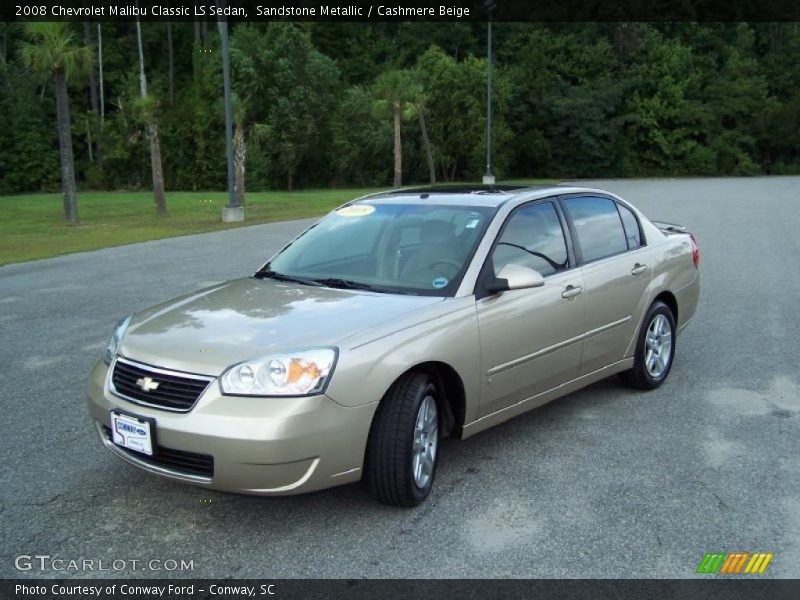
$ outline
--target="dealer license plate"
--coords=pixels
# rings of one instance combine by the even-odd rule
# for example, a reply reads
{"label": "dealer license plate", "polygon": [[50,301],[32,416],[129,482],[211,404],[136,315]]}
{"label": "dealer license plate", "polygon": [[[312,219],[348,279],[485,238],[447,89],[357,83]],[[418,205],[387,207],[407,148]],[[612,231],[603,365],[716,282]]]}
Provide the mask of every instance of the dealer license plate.
{"label": "dealer license plate", "polygon": [[147,455],[153,455],[152,443],[151,426],[149,422],[127,415],[111,412],[111,423],[112,439],[115,444]]}

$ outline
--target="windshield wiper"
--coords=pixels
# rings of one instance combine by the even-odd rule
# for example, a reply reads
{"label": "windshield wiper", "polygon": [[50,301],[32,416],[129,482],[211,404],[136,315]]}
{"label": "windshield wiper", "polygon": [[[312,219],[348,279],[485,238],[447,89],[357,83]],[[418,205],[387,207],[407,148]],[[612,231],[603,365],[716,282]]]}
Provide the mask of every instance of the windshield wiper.
{"label": "windshield wiper", "polygon": [[317,283],[329,287],[343,289],[351,289],[372,291],[380,293],[388,293],[401,294],[406,293],[401,290],[395,288],[391,288],[376,286],[367,283],[344,279],[338,278],[322,278],[318,279],[313,279]]}
{"label": "windshield wiper", "polygon": [[305,285],[314,286],[318,287],[324,285],[316,280],[293,276],[273,271],[269,269],[265,269],[256,272],[253,277],[260,278],[268,278],[283,281],[299,283]]}

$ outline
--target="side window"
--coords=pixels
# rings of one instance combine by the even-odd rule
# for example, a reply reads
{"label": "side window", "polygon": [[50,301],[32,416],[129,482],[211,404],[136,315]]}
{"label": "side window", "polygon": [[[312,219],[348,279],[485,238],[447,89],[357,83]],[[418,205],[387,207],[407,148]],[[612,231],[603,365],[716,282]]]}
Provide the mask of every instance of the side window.
{"label": "side window", "polygon": [[514,212],[507,223],[491,256],[495,277],[505,265],[512,263],[535,269],[545,276],[567,268],[568,264],[567,248],[561,224],[553,203],[545,202],[521,208]]}
{"label": "side window", "polygon": [[574,197],[564,200],[565,210],[573,222],[584,262],[593,261],[628,250],[625,231],[614,201],[606,198],[596,197]]}
{"label": "side window", "polygon": [[634,249],[641,246],[641,239],[639,225],[638,221],[633,213],[626,207],[620,204],[616,204],[621,216],[625,232],[629,249]]}

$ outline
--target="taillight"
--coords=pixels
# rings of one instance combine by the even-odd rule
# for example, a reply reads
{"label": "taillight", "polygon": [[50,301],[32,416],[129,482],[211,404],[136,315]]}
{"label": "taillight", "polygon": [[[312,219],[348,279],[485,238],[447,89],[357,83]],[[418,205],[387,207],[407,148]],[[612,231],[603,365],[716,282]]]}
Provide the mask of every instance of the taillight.
{"label": "taillight", "polygon": [[691,243],[692,247],[692,258],[695,268],[699,268],[700,257],[699,250],[696,240],[692,234],[690,234]]}

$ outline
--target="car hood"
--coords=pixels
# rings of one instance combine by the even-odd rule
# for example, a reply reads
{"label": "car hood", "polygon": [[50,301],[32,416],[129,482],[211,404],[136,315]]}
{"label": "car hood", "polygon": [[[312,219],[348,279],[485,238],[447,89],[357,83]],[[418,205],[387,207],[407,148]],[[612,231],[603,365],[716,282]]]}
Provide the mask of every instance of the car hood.
{"label": "car hood", "polygon": [[345,339],[365,330],[419,309],[443,301],[441,297],[399,295],[309,286],[266,279],[246,278],[232,281],[182,296],[134,315],[117,350],[120,355],[152,365],[184,371],[217,376],[228,366],[247,359],[293,349],[339,345]]}

